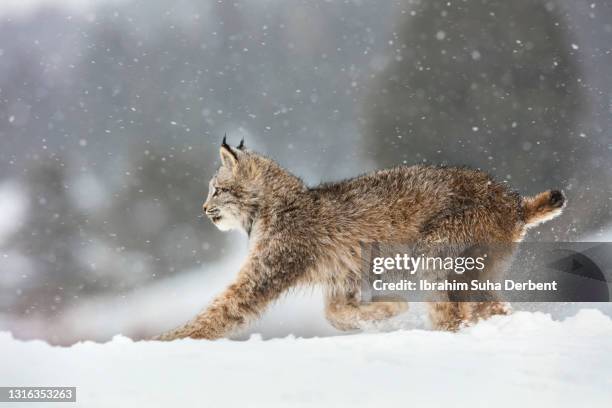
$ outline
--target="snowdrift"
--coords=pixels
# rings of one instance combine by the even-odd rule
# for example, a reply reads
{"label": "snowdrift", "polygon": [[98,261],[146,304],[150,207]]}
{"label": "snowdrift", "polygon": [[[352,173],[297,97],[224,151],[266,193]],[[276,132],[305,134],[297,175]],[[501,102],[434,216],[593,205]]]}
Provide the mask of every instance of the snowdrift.
{"label": "snowdrift", "polygon": [[418,330],[403,330],[386,333],[368,333],[309,339],[290,337],[265,341],[255,335],[244,341],[223,340],[212,342],[187,339],[168,343],[144,341],[136,342],[118,335],[107,343],[81,342],[68,348],[54,347],[42,341],[17,341],[8,333],[0,333],[0,377],[5,386],[78,386],[76,406],[82,407],[249,406],[281,407],[296,406],[339,407],[406,406],[429,407],[445,406],[496,407],[536,406],[574,407],[586,404],[590,407],[612,407],[612,319],[597,310],[583,310],[559,322],[542,313],[518,312],[510,316],[499,316],[456,334]]}

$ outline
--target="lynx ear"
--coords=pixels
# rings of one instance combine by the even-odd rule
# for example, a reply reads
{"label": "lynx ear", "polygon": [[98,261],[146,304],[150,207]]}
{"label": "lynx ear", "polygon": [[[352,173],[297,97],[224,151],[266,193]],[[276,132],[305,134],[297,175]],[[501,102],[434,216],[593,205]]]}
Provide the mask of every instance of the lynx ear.
{"label": "lynx ear", "polygon": [[225,135],[222,142],[220,149],[220,155],[223,166],[227,167],[229,169],[233,169],[237,165],[238,159],[237,155],[226,142],[226,135]]}

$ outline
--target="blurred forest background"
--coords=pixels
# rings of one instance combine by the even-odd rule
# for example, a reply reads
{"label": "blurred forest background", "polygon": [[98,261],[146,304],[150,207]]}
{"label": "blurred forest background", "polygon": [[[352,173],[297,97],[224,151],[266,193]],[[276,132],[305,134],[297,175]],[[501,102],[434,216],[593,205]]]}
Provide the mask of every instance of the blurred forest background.
{"label": "blurred forest background", "polygon": [[564,188],[570,201],[564,216],[530,233],[529,240],[570,240],[601,231],[611,222],[612,89],[612,3],[605,0],[499,0],[313,1],[119,0],[71,2],[30,0],[0,3],[0,329],[10,329],[22,336],[62,339],[61,328],[42,328],[27,322],[52,322],[87,300],[111,294],[126,297],[134,290],[217,263],[232,251],[237,235],[221,233],[199,217],[209,178],[218,165],[218,146],[225,131],[234,144],[244,137],[248,146],[271,156],[311,184],[353,176],[377,168],[404,163],[459,164],[482,168],[526,195],[554,187]]}

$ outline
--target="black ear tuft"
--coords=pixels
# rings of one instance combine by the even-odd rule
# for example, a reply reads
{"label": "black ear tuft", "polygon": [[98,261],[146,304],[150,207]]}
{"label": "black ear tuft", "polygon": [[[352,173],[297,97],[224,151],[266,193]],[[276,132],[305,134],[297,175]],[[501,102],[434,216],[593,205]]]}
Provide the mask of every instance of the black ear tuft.
{"label": "black ear tuft", "polygon": [[226,139],[228,134],[225,134],[220,148],[220,155],[223,165],[228,168],[233,169],[237,165],[238,159],[236,152],[228,145]]}
{"label": "black ear tuft", "polygon": [[242,138],[238,146],[236,147],[240,150],[244,150],[245,149],[244,138]]}

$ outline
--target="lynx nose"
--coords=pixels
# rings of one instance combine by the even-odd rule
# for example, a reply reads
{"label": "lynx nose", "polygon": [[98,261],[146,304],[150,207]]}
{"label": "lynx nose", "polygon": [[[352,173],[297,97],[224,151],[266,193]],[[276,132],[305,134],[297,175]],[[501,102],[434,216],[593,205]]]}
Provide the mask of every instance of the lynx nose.
{"label": "lynx nose", "polygon": [[202,207],[203,213],[209,216],[215,215],[219,213],[220,211],[216,207],[212,206],[206,202],[205,202]]}
{"label": "lynx nose", "polygon": [[206,206],[205,210],[204,211],[206,215],[211,216],[218,216],[220,213],[220,209],[219,209],[215,207]]}

